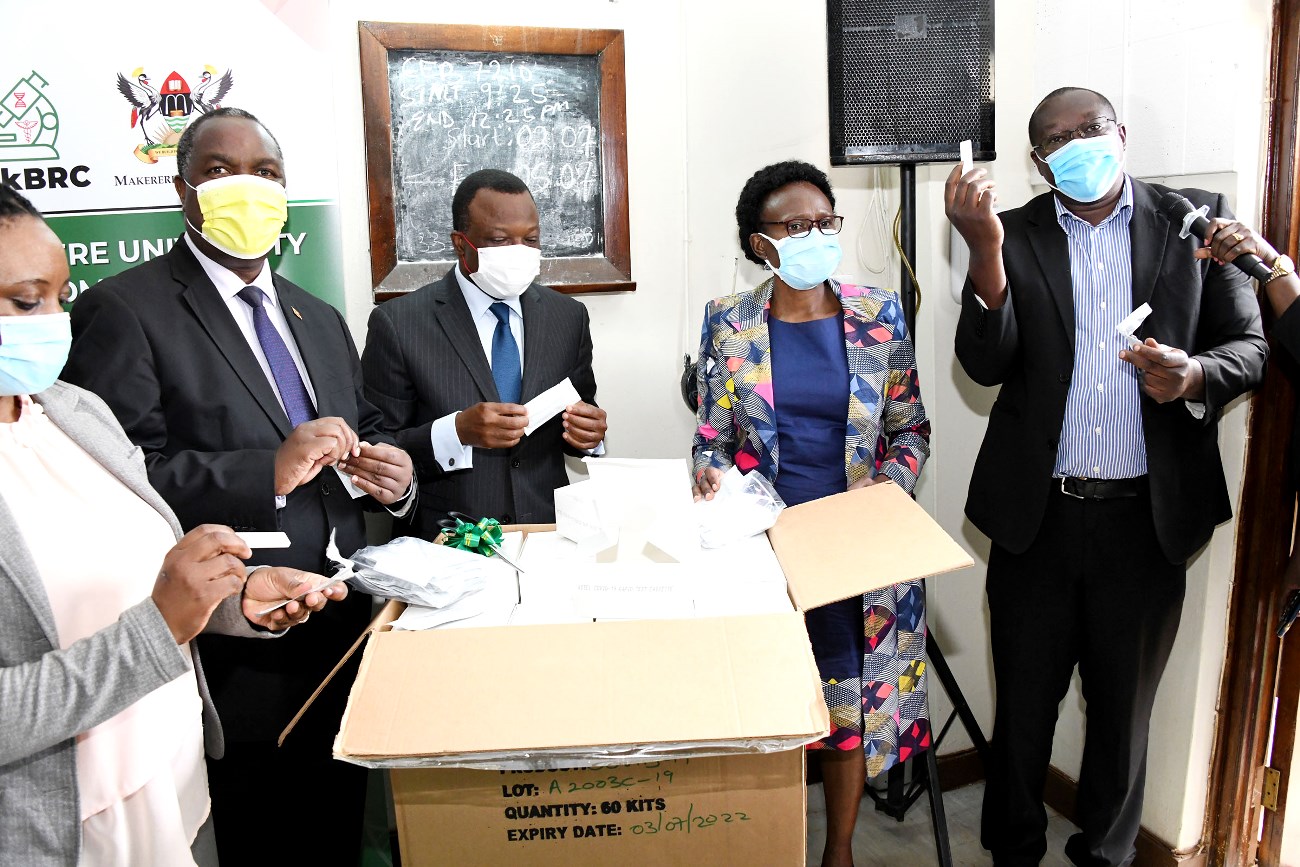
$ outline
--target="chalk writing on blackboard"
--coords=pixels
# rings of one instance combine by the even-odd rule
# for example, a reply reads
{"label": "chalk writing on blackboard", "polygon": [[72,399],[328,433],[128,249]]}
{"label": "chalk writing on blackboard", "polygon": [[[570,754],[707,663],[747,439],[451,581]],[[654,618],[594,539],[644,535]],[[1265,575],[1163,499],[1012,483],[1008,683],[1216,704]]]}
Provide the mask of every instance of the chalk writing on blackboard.
{"label": "chalk writing on blackboard", "polygon": [[624,42],[623,31],[358,21],[370,237],[371,281],[377,302],[440,280],[455,261],[450,241],[452,196],[458,183],[475,170],[488,167],[511,171],[529,184],[538,201],[544,257],[538,282],[566,293],[632,291],[628,191]]}
{"label": "chalk writing on blackboard", "polygon": [[543,254],[548,257],[594,256],[604,254],[599,82],[601,78],[598,57],[587,55],[560,55],[434,50],[392,50],[388,56],[397,252],[400,262],[447,262],[455,259],[449,236],[452,228],[451,201],[457,185],[469,174],[483,168],[498,168],[516,174],[531,188],[540,216]]}

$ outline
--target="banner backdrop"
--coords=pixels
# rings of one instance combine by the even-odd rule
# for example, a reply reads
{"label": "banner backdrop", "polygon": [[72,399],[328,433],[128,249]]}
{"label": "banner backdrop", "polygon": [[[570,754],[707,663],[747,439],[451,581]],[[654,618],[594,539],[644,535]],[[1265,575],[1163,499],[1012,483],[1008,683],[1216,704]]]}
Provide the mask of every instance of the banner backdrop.
{"label": "banner backdrop", "polygon": [[[101,279],[166,252],[185,229],[173,180],[176,170],[175,145],[188,123],[218,106],[235,106],[258,116],[278,140],[285,158],[290,217],[270,261],[275,270],[338,308],[344,307],[337,200],[338,167],[330,141],[335,129],[326,38],[327,0],[223,0],[221,4],[175,3],[160,7],[64,0],[4,5],[5,50],[0,55],[0,181],[22,191],[45,215],[67,249],[75,297]],[[64,22],[53,37],[50,22]],[[47,36],[15,38],[23,33]]]}

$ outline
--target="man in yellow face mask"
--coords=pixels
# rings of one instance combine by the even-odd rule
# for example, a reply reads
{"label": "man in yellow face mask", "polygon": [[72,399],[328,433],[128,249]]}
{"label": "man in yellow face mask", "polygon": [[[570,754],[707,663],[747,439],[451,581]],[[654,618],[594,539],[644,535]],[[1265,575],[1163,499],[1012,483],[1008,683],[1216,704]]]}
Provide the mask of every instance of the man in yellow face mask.
{"label": "man in yellow face mask", "polygon": [[[73,348],[62,378],[95,392],[107,402],[144,455],[151,483],[162,494],[187,530],[204,523],[224,523],[239,530],[284,531],[291,547],[256,550],[253,562],[331,573],[324,552],[331,529],[344,556],[364,545],[363,506],[377,504],[403,515],[414,501],[412,461],[379,428],[380,415],[362,394],[359,358],[344,319],[334,308],[272,272],[267,261],[286,219],[284,161],[277,141],[255,117],[238,109],[222,108],[191,123],[178,143],[176,189],[183,204],[185,232],[168,253],[101,282],[75,303],[72,314]],[[370,599],[354,592],[342,603],[328,606],[307,625],[272,643],[200,638],[204,668],[224,733],[224,756],[209,755],[208,770],[220,860],[228,864],[262,864],[290,842],[296,859],[308,863],[356,863],[358,856],[365,770],[331,760],[330,748],[352,677],[337,678],[280,750],[275,737],[367,624]],[[308,804],[329,805],[329,819],[286,841],[286,810]],[[344,476],[366,495],[355,500],[344,485]]]}

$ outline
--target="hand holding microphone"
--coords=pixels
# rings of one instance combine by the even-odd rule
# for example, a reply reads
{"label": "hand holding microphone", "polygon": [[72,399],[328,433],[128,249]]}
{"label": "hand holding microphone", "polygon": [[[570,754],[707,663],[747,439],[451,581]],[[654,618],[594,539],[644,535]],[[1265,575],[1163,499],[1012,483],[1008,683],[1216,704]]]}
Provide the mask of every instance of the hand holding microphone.
{"label": "hand holding microphone", "polygon": [[1206,245],[1194,252],[1197,259],[1212,258],[1221,264],[1231,264],[1262,284],[1266,283],[1274,276],[1272,266],[1279,257],[1277,251],[1259,234],[1238,221],[1219,218],[1207,219],[1207,208],[1195,209],[1190,201],[1175,191],[1163,194],[1158,208],[1171,222],[1182,225],[1181,237],[1193,235],[1203,239]]}
{"label": "hand holding microphone", "polygon": [[1222,264],[1231,264],[1258,281],[1275,314],[1280,317],[1300,295],[1300,280],[1296,279],[1295,265],[1288,256],[1282,255],[1256,231],[1237,221],[1220,218],[1206,219],[1206,207],[1196,211],[1187,199],[1175,192],[1168,192],[1161,199],[1159,208],[1172,222],[1182,225],[1182,238],[1194,233],[1206,244],[1192,254],[1199,259],[1211,258]]}
{"label": "hand holding microphone", "polygon": [[1195,251],[1193,255],[1199,259],[1211,258],[1220,264],[1231,263],[1262,283],[1267,283],[1271,275],[1270,265],[1264,263],[1275,261],[1279,254],[1262,236],[1238,221],[1218,218],[1208,222],[1207,232],[1204,236],[1207,245]]}

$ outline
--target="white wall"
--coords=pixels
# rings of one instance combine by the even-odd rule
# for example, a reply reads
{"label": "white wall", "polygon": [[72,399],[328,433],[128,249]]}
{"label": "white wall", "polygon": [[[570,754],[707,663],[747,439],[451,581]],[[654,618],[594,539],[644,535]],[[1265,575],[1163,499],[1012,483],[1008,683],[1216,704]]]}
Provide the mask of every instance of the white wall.
{"label": "white wall", "polygon": [[[642,457],[686,456],[693,424],[676,391],[683,351],[695,352],[701,311],[709,298],[761,280],[760,271],[739,259],[733,211],[740,186],[753,171],[777,159],[801,158],[828,169],[824,5],[767,0],[701,3],[667,0],[499,0],[489,6],[392,0],[333,0],[330,18],[349,320],[362,341],[370,300],[365,181],[356,31],[357,19],[624,29],[626,33],[628,148],[634,294],[583,297],[591,313],[600,403],[609,411],[611,454]],[[1214,173],[1246,217],[1257,217],[1268,0],[1228,0],[1228,14],[1201,15],[1205,1],[1101,0],[1070,18],[1054,0],[1002,0],[997,4],[996,133],[1000,158],[992,167],[1003,206],[1018,206],[1035,194],[1024,126],[1040,96],[1064,82],[1096,87],[1111,95],[1130,129],[1131,169],[1142,174]],[[977,559],[977,568],[930,582],[930,624],[987,735],[992,728],[992,689],[983,583],[988,543],[962,515],[967,483],[995,392],[971,384],[952,356],[957,307],[948,296],[949,229],[942,212],[942,186],[948,166],[920,167],[917,180],[917,273],[924,291],[916,337],[923,394],[934,424],[933,450],[918,489],[918,499]],[[1192,565],[1182,627],[1157,703],[1144,824],[1158,835],[1181,847],[1200,838],[1232,561],[1232,529],[1226,526]],[[897,262],[873,276],[889,244],[868,218],[882,196],[891,222],[897,203],[896,171],[841,167],[830,172],[846,222],[844,272],[874,283],[897,287]],[[1084,730],[1077,690],[1064,701],[1053,762],[1076,775]],[[1231,489],[1239,488],[1246,408],[1239,403],[1224,420],[1222,441]],[[940,722],[950,705],[932,679],[932,715]],[[970,745],[958,726],[943,752]],[[1206,125],[1221,130],[1205,142]]]}

